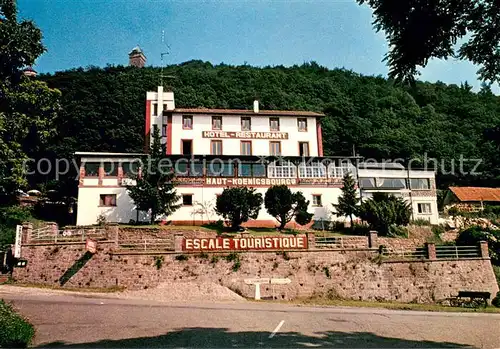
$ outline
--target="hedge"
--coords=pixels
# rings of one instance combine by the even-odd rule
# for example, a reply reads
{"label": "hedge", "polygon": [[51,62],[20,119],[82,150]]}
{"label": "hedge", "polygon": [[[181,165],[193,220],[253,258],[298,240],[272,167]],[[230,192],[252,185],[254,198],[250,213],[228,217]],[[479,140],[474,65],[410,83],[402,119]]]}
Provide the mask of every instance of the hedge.
{"label": "hedge", "polygon": [[11,305],[7,304],[2,300],[0,300],[0,348],[25,348],[30,344],[35,332],[34,327],[25,319],[14,311]]}

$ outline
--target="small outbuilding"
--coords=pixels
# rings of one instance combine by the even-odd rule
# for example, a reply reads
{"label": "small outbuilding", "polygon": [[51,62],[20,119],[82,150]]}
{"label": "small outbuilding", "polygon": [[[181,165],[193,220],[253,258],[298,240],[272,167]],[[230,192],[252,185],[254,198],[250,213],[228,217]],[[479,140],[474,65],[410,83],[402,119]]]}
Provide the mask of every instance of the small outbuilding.
{"label": "small outbuilding", "polygon": [[444,199],[444,205],[446,212],[450,207],[455,207],[462,211],[478,211],[483,209],[485,205],[500,205],[500,188],[474,187],[450,187]]}

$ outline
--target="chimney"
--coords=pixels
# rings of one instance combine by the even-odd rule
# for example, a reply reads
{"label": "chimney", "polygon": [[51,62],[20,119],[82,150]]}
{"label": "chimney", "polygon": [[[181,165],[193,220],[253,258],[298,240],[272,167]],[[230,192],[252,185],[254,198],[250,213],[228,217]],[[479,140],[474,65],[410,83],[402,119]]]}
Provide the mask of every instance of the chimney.
{"label": "chimney", "polygon": [[254,100],[253,109],[254,113],[259,113],[259,102],[258,100]]}

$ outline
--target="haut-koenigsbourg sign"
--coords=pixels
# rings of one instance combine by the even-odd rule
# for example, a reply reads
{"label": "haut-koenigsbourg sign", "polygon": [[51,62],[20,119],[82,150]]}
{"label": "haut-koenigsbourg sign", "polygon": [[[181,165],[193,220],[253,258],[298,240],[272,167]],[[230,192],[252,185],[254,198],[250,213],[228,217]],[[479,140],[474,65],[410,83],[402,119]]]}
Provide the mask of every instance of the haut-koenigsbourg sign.
{"label": "haut-koenigsbourg sign", "polygon": [[307,236],[280,236],[264,237],[252,237],[230,238],[216,237],[218,238],[183,238],[183,251],[228,251],[251,250],[286,250],[307,249]]}
{"label": "haut-koenigsbourg sign", "polygon": [[236,178],[232,177],[177,177],[176,180],[177,184],[184,185],[196,185],[219,186],[231,187],[238,186],[242,186],[267,187],[275,185],[284,185],[291,186],[304,185],[327,186],[342,186],[342,179],[338,178],[277,178],[255,177],[240,177]]}
{"label": "haut-koenigsbourg sign", "polygon": [[262,132],[240,131],[202,131],[202,138],[224,138],[247,139],[267,139],[288,140],[288,133],[284,132]]}

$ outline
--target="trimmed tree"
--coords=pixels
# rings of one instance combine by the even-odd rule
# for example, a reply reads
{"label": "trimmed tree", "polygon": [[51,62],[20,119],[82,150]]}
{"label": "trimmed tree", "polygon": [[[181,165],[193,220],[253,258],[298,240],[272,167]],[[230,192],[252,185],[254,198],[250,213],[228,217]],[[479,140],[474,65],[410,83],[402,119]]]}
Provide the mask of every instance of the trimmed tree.
{"label": "trimmed tree", "polygon": [[275,218],[280,224],[279,229],[282,230],[288,222],[290,222],[294,217],[297,224],[304,225],[311,221],[313,215],[307,212],[309,201],[307,201],[301,192],[297,192],[293,193],[286,185],[271,186],[266,192],[265,197],[265,205],[267,212]]}
{"label": "trimmed tree", "polygon": [[150,148],[149,155],[142,160],[142,173],[135,175],[136,185],[127,186],[128,193],[136,205],[138,210],[151,212],[150,220],[153,225],[158,215],[165,215],[169,216],[181,206],[178,202],[181,197],[176,193],[173,181],[175,176],[173,171],[169,170],[167,171],[159,165],[164,156],[161,145],[159,129],[155,127],[153,133],[153,142]]}
{"label": "trimmed tree", "polygon": [[350,173],[346,173],[343,178],[343,186],[341,190],[341,194],[338,200],[338,204],[333,204],[335,210],[333,213],[337,215],[348,217],[350,218],[351,230],[353,226],[353,216],[356,215],[357,210],[360,199],[357,194],[357,191],[355,185],[355,179]]}
{"label": "trimmed tree", "polygon": [[225,220],[230,222],[231,229],[236,231],[242,223],[247,221],[250,219],[256,219],[262,204],[262,196],[260,193],[256,193],[254,188],[240,187],[233,188],[227,188],[223,190],[222,194],[217,197],[215,210],[217,214],[222,216]]}
{"label": "trimmed tree", "polygon": [[409,224],[411,215],[411,207],[404,199],[383,193],[374,193],[373,197],[364,201],[359,207],[358,212],[358,216],[369,224],[371,228],[378,231],[382,235],[389,235],[391,225],[405,226]]}

